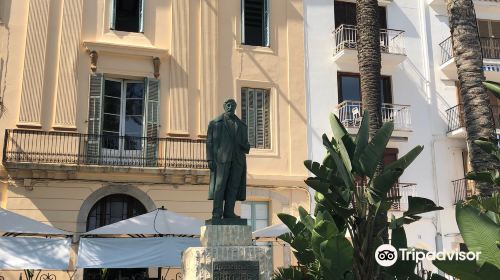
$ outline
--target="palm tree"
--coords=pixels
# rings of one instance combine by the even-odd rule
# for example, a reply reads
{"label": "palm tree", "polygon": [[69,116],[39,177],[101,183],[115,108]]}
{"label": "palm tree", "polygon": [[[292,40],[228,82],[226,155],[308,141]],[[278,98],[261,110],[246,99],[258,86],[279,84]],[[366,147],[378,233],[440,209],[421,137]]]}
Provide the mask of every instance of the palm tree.
{"label": "palm tree", "polygon": [[[500,166],[497,160],[491,155],[486,153],[476,145],[473,141],[482,138],[490,139],[491,140],[495,139],[495,132],[494,121],[488,94],[482,83],[485,79],[483,71],[483,60],[473,0],[448,0],[447,5],[454,56],[458,71],[458,77],[460,84],[460,94],[463,105],[469,157],[473,171],[476,172],[498,169]],[[491,195],[493,187],[485,183],[478,183],[477,185],[480,195],[487,196]]]}
{"label": "palm tree", "polygon": [[[357,41],[358,61],[360,76],[360,83],[362,106],[363,112],[368,112],[370,120],[369,125],[369,139],[373,138],[377,131],[382,126],[381,107],[381,93],[380,89],[381,69],[380,29],[378,0],[356,0]],[[375,234],[382,230],[383,231],[382,238],[384,243],[388,243],[387,212],[381,210],[375,218],[376,219],[374,233]],[[383,163],[379,162],[376,173],[380,173],[383,169]],[[364,265],[365,269],[368,270],[374,269],[368,265]],[[369,264],[368,257],[365,261]],[[361,252],[364,253],[372,253],[370,252]]]}
{"label": "palm tree", "polygon": [[373,137],[378,129],[382,126],[380,89],[381,67],[380,32],[380,27],[378,13],[378,0],[356,0],[357,41],[358,60],[360,75],[360,82],[362,105],[363,111],[368,111],[370,119],[369,136]]}

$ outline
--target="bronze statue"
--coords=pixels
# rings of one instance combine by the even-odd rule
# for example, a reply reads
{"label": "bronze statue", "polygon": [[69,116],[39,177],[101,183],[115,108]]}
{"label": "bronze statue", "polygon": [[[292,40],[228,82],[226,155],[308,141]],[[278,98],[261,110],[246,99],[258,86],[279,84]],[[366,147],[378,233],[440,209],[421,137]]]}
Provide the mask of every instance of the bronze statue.
{"label": "bronze statue", "polygon": [[234,209],[236,200],[243,201],[246,199],[246,154],[248,154],[250,149],[247,133],[247,125],[240,120],[235,114],[235,110],[237,106],[235,99],[229,99],[224,102],[223,108],[225,112],[211,121],[208,126],[206,148],[207,159],[210,172],[209,200],[213,200],[212,220],[216,220],[224,218],[241,218],[234,213]]}

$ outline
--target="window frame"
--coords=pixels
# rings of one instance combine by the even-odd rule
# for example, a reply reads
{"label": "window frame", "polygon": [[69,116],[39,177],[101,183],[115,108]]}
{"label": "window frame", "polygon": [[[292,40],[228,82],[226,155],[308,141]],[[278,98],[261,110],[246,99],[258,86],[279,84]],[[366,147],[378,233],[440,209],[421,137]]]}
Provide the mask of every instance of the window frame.
{"label": "window frame", "polygon": [[247,224],[252,227],[252,232],[256,230],[257,230],[256,224],[257,220],[263,221],[265,219],[257,219],[256,216],[256,205],[265,205],[266,207],[267,216],[265,220],[267,225],[263,228],[270,226],[270,205],[269,201],[245,201],[240,204],[244,205],[248,205],[250,208],[250,217],[246,218],[248,223],[250,223],[251,224]]}
{"label": "window frame", "polygon": [[121,32],[136,33],[144,33],[144,6],[145,0],[136,0],[139,1],[139,13],[138,17],[139,23],[137,32],[133,31],[129,31],[117,30],[115,25],[116,21],[116,13],[117,1],[119,0],[110,0],[110,6],[109,25],[109,29],[115,31]]}
{"label": "window frame", "polygon": [[256,47],[261,47],[270,48],[270,11],[269,0],[262,0],[264,8],[263,11],[263,24],[262,33],[263,39],[262,37],[263,45],[251,45],[247,43],[246,44],[245,35],[245,0],[240,0],[240,39],[241,45]]}
{"label": "window frame", "polygon": [[[339,71],[338,73],[337,71],[337,91],[338,95],[337,98],[338,104],[342,103],[342,102],[346,101],[342,96],[342,81],[341,77],[345,76],[346,77],[357,77],[359,82],[360,94],[359,92],[360,100],[349,100],[352,101],[358,101],[362,102],[362,98],[360,80],[360,74],[358,73],[344,72]],[[383,98],[382,103],[389,104],[394,104],[393,86],[392,77],[393,76],[385,75],[381,75],[381,82],[384,81],[384,83],[388,82],[388,86],[384,87],[385,91],[383,93]],[[390,100],[390,103],[385,101]]]}

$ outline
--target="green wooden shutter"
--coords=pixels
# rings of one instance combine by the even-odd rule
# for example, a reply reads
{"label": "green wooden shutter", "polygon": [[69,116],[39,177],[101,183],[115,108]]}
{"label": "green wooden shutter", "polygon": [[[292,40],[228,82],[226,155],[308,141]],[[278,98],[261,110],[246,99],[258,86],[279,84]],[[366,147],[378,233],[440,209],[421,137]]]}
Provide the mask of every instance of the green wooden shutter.
{"label": "green wooden shutter", "polygon": [[263,39],[264,46],[269,47],[270,43],[269,44],[270,38],[269,40],[270,35],[269,16],[269,5],[268,0],[263,0],[264,3],[262,4],[264,5],[263,10],[263,29],[264,27],[263,34],[264,38]]}
{"label": "green wooden shutter", "polygon": [[116,4],[116,0],[112,0],[111,2],[110,0],[110,6],[109,23],[109,27],[112,31],[113,30],[115,29],[116,11],[117,6]]}
{"label": "green wooden shutter", "polygon": [[145,113],[146,121],[145,130],[146,144],[144,148],[145,157],[146,161],[145,162],[146,166],[158,166],[157,156],[158,158],[158,144],[159,140],[158,138],[159,116],[159,80],[151,78],[145,78],[146,94],[146,102]]}
{"label": "green wooden shutter", "polygon": [[240,22],[241,26],[240,30],[241,34],[241,44],[245,44],[245,0],[241,0],[240,2],[241,16],[241,20]]}
{"label": "green wooden shutter", "polygon": [[89,107],[88,120],[88,135],[86,149],[86,164],[98,164],[100,155],[100,139],[99,135],[101,132],[102,102],[102,98],[104,82],[103,75],[99,73],[95,74],[91,74],[90,79]]}
{"label": "green wooden shutter", "polygon": [[270,114],[270,91],[266,89],[264,97],[264,148],[266,149],[270,149],[271,147],[271,135]]}
{"label": "green wooden shutter", "polygon": [[139,7],[139,32],[143,33],[144,31],[144,0],[140,0]]}

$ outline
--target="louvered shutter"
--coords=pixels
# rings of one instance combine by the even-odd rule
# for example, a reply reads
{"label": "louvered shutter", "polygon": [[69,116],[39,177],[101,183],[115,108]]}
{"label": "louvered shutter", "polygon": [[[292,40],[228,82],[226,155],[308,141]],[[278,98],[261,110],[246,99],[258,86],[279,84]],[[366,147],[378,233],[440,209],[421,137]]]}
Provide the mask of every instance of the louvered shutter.
{"label": "louvered shutter", "polygon": [[270,149],[271,147],[271,135],[270,114],[270,94],[269,90],[266,90],[264,96],[264,142],[264,148],[266,149]]}
{"label": "louvered shutter", "polygon": [[146,163],[145,161],[146,166],[158,166],[157,156],[158,158],[158,144],[159,140],[158,138],[159,116],[159,80],[151,78],[146,78],[145,83],[147,91],[146,92],[146,110],[145,114],[146,118],[145,133],[146,140],[145,151],[144,150],[145,155]]}
{"label": "louvered shutter", "polygon": [[144,31],[144,0],[140,0],[139,7],[139,32],[143,33]]}
{"label": "louvered shutter", "polygon": [[264,148],[264,118],[265,120],[264,113],[264,90],[260,89],[256,89],[255,91],[256,107],[256,148],[260,149]]}
{"label": "louvered shutter", "polygon": [[241,23],[240,33],[241,31],[241,44],[245,44],[245,7],[245,0],[241,0],[240,3],[241,20],[240,25]]}
{"label": "louvered shutter", "polygon": [[262,4],[264,5],[263,10],[263,33],[264,39],[263,37],[264,46],[269,47],[270,43],[269,44],[270,38],[269,40],[270,34],[269,17],[269,1],[267,0],[263,0],[264,3]]}
{"label": "louvered shutter", "polygon": [[117,4],[116,6],[116,1],[118,0],[114,0],[110,1],[110,6],[109,23],[109,28],[112,30],[116,29],[115,28],[116,12]]}
{"label": "louvered shutter", "polygon": [[102,98],[104,82],[103,75],[99,73],[95,74],[91,74],[90,79],[89,107],[88,120],[88,133],[86,149],[86,164],[98,164],[100,156],[100,139],[99,134],[101,133],[102,105]]}

